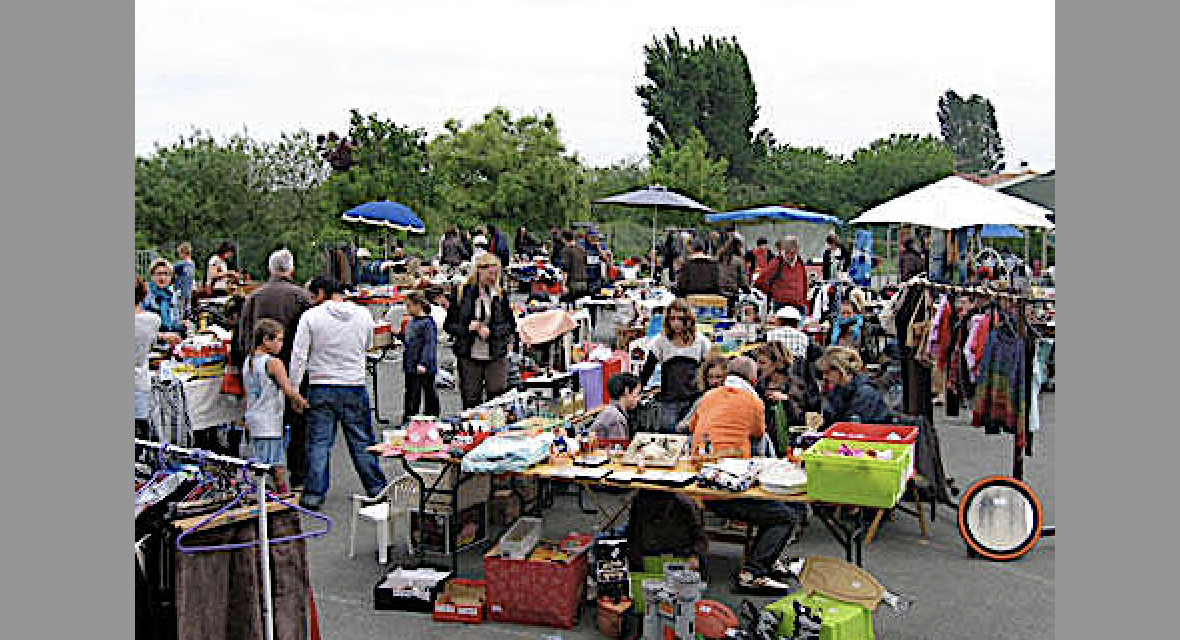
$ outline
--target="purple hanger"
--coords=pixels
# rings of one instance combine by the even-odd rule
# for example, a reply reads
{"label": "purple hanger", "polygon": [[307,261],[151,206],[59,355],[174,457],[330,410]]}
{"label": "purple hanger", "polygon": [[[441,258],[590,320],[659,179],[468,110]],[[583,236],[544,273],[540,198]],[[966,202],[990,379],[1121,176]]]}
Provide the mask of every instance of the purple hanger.
{"label": "purple hanger", "polygon": [[[255,490],[256,486],[251,481],[248,474],[243,467],[243,474],[245,478],[245,487],[231,502],[209,516],[193,527],[181,533],[175,541],[175,546],[178,551],[189,554],[195,553],[250,548],[261,544],[261,540],[220,545],[198,546],[189,547],[182,545],[182,540],[190,534],[197,531],[210,522],[240,502],[248,494]],[[324,521],[327,526],[322,530],[309,532],[278,538],[268,538],[268,544],[273,544],[311,538],[321,537],[328,534],[331,530],[332,522],[330,518],[322,514],[314,512],[281,499],[272,492],[267,492],[269,498],[313,518]],[[267,515],[260,513],[260,517]]]}

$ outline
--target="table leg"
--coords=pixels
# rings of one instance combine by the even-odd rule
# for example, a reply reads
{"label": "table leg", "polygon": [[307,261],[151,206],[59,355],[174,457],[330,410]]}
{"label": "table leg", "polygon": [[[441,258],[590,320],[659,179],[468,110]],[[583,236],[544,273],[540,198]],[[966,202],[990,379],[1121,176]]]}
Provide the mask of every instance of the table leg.
{"label": "table leg", "polygon": [[373,411],[376,423],[383,425],[389,425],[390,421],[381,417],[379,407],[378,373],[377,372],[378,364],[384,360],[384,356],[379,360],[368,363],[369,373],[372,379],[373,389]]}
{"label": "table leg", "polygon": [[876,509],[876,512],[865,536],[864,544],[870,544],[886,511],[885,509]]}

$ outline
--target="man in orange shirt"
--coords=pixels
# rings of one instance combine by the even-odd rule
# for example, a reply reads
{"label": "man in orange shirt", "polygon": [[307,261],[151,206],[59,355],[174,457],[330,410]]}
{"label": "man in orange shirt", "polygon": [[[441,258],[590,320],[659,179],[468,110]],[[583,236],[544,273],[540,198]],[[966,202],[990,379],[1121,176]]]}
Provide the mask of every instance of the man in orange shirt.
{"label": "man in orange shirt", "polygon": [[[707,435],[714,452],[722,457],[751,458],[751,439],[761,440],[765,433],[765,417],[764,406],[753,386],[757,376],[757,363],[749,357],[741,356],[731,360],[727,367],[727,377],[724,386],[709,391],[702,397],[695,413],[689,423],[689,429],[693,436],[693,449]],[[705,500],[705,508],[716,515],[757,526],[758,532],[746,561],[737,578],[738,589],[760,591],[786,591],[791,587],[785,582],[786,566],[780,559],[783,549],[792,542],[797,528],[804,516],[805,506],[770,500],[713,498]]]}

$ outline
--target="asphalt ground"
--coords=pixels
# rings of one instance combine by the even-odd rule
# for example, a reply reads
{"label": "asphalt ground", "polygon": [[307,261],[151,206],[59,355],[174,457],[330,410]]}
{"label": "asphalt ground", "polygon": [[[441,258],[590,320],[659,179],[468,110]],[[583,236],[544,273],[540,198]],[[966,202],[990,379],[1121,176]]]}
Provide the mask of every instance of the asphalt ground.
{"label": "asphalt ground", "polygon": [[[882,605],[874,615],[877,638],[911,639],[1052,638],[1054,633],[1055,577],[1055,538],[1043,538],[1031,552],[1014,562],[998,563],[971,556],[957,530],[953,509],[939,506],[927,540],[922,538],[917,519],[899,512],[893,521],[884,520],[874,540],[865,549],[865,567],[889,590],[915,598],[915,605],[903,616]],[[323,510],[335,523],[330,535],[308,541],[308,558],[322,635],[325,639],[415,638],[434,639],[602,638],[595,627],[592,605],[584,608],[579,625],[569,630],[498,623],[475,625],[435,622],[427,614],[373,610],[373,588],[383,573],[377,561],[373,525],[361,521],[355,558],[347,558],[350,495],[362,490],[342,437],[338,438],[331,458],[331,485]],[[982,477],[1012,472],[1012,437],[1005,435],[990,436],[969,425],[966,410],[957,418],[946,418],[942,407],[936,407],[936,419],[946,471],[963,490]],[[1025,461],[1025,479],[1038,495],[1048,525],[1054,523],[1054,465],[1055,393],[1042,394],[1042,430],[1036,435],[1034,456]],[[740,546],[713,542],[706,565],[709,598],[729,605],[736,612],[743,597],[729,587],[740,560]],[[544,536],[558,539],[570,531],[591,532],[599,518],[581,512],[575,494],[558,495],[552,508],[544,511]],[[814,516],[789,554],[803,556],[821,555],[843,558],[843,550]],[[399,419],[404,394],[399,363],[385,363],[379,372],[381,417]],[[459,555],[459,577],[481,578],[483,547]],[[456,390],[440,390],[443,413],[448,416],[461,408]],[[404,528],[395,532],[395,554],[404,553]],[[449,348],[439,348],[440,363],[454,362]],[[602,504],[615,505],[620,498],[600,493]],[[775,600],[769,597],[751,597],[759,606]],[[397,462],[383,461],[387,473],[396,468]],[[436,556],[437,563],[450,563],[446,556]],[[502,528],[492,527],[492,536],[502,533]]]}

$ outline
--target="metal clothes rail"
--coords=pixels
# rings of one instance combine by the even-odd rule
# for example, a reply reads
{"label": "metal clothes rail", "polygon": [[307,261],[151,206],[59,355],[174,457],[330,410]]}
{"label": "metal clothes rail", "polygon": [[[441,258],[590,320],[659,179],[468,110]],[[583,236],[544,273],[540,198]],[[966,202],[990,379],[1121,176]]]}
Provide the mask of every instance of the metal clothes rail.
{"label": "metal clothes rail", "polygon": [[185,448],[136,438],[135,447],[155,450],[164,456],[172,456],[202,463],[211,462],[226,466],[246,469],[258,475],[257,481],[259,512],[259,531],[263,592],[263,609],[265,640],[274,640],[273,598],[271,585],[268,525],[265,476],[274,472],[274,466],[222,455],[198,449]]}

